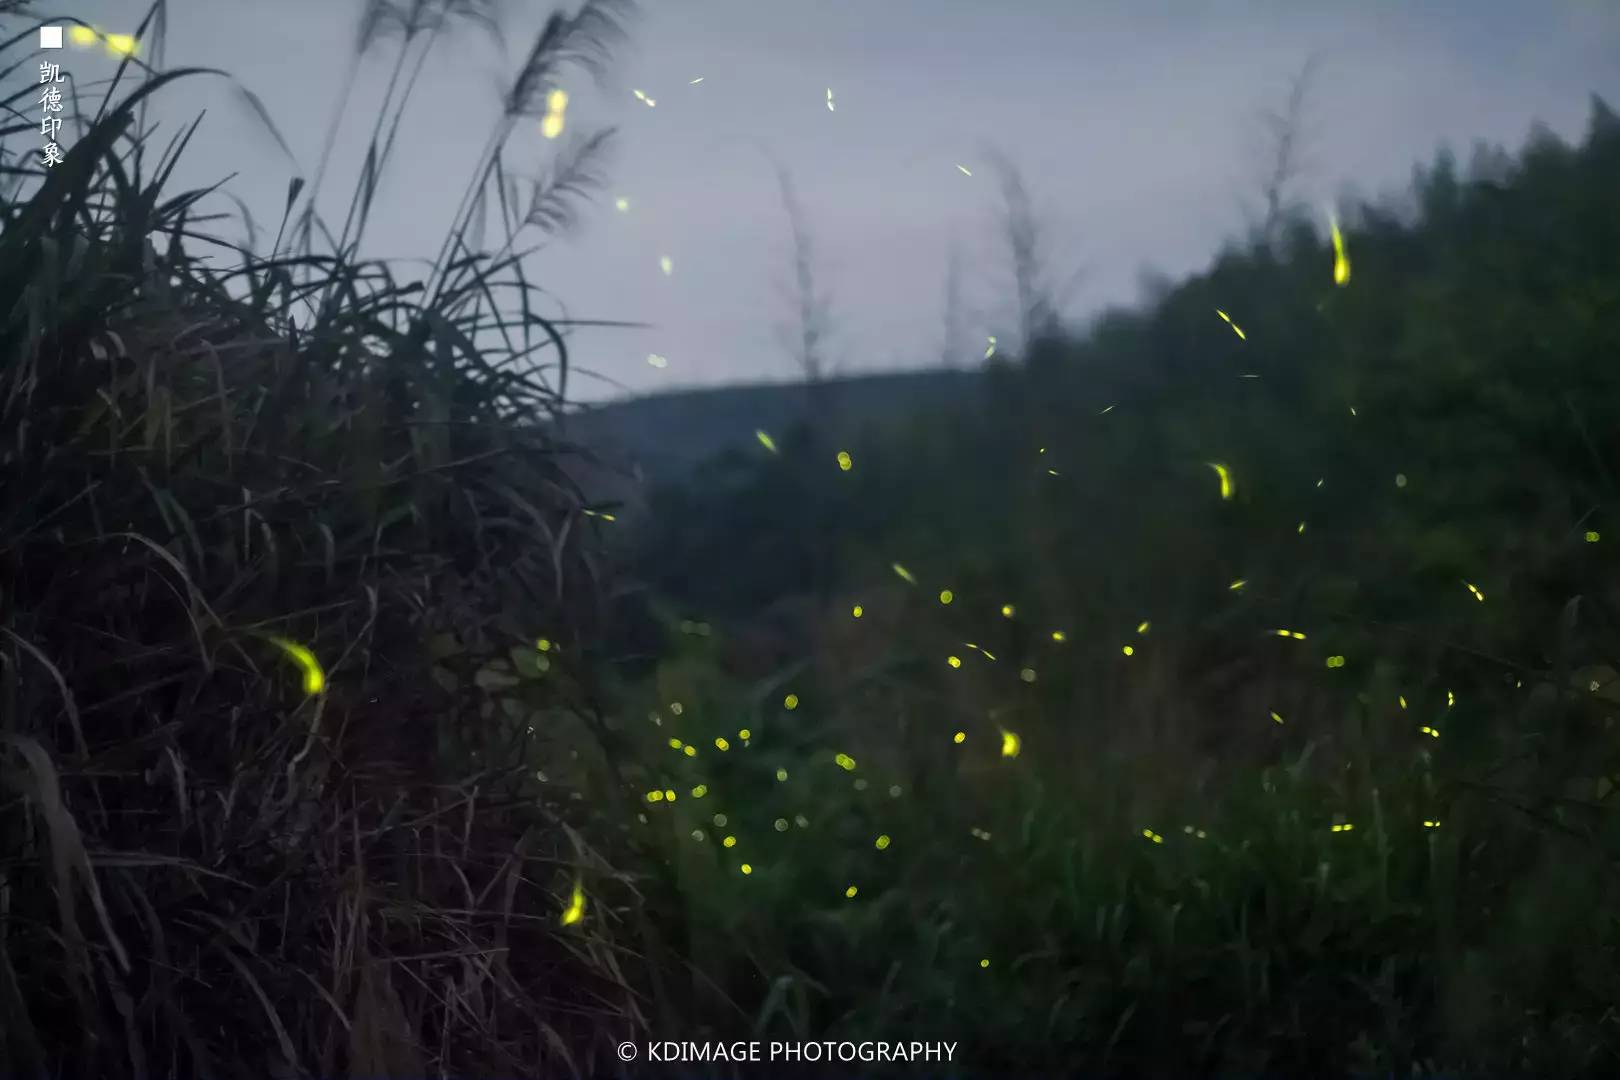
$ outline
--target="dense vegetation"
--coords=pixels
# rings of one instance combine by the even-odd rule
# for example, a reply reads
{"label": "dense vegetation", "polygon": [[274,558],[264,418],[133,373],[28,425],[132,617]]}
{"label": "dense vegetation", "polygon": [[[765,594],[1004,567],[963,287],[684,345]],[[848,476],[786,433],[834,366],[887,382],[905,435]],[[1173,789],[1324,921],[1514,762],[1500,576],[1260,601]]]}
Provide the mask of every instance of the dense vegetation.
{"label": "dense vegetation", "polygon": [[[643,570],[679,616],[715,622],[659,669],[664,687],[688,687],[693,671],[725,673],[729,690],[695,710],[705,718],[760,707],[756,757],[794,759],[816,745],[850,752],[872,781],[863,793],[837,782],[787,799],[838,836],[773,843],[766,824],[737,848],[763,863],[747,879],[705,887],[747,905],[727,923],[803,991],[805,1026],[881,1032],[930,1023],[969,1039],[975,1060],[1012,1066],[1071,1064],[1149,1073],[1398,1070],[1426,1061],[1493,1074],[1578,1075],[1616,1052],[1614,666],[1620,615],[1612,562],[1620,339],[1620,121],[1598,101],[1581,147],[1538,133],[1514,164],[1463,179],[1447,157],[1418,177],[1413,207],[1359,208],[1346,226],[1350,279],[1336,286],[1329,237],[1300,221],[1277,242],[1236,249],[1146,310],[1107,314],[1085,338],[1045,340],[1019,361],[993,365],[983,398],[839,448],[804,427],[655,499]],[[786,804],[761,780],[726,805]],[[999,758],[1002,729],[1022,738],[1017,759]],[[837,910],[843,879],[860,883],[859,899]],[[788,690],[802,702],[790,716],[773,707]]]}
{"label": "dense vegetation", "polygon": [[[30,1076],[612,1075],[620,1038],[954,1040],[956,1075],[1603,1075],[1620,1050],[1615,786],[1620,600],[1612,578],[1620,435],[1620,120],[1598,102],[1580,147],[1539,135],[1510,166],[1463,177],[1444,159],[1417,182],[1415,212],[1345,207],[1350,276],[1336,284],[1330,242],[1306,221],[1078,337],[1052,336],[987,371],[982,391],[876,427],[816,412],[654,495],[636,524],[577,489],[581,452],[556,438],[570,340],[523,275],[521,235],[560,224],[602,141],[581,139],[517,210],[501,146],[568,65],[599,66],[626,6],[598,0],[548,23],[517,76],[441,256],[420,283],[356,254],[408,80],[382,109],[348,224],[329,232],[295,182],[270,256],[211,238],[137,120],[143,100],[186,73],[147,77],[88,121],[54,171],[8,155],[0,227],[0,1075]],[[360,48],[396,48],[400,66],[480,4],[375,6]]]}

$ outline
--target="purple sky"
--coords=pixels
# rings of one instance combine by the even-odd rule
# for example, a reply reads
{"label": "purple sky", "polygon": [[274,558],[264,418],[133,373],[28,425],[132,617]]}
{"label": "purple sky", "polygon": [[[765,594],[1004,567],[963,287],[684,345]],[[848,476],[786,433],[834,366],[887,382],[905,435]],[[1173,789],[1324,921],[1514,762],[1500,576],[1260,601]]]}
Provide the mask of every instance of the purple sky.
{"label": "purple sky", "polygon": [[[603,92],[582,77],[570,81],[569,129],[620,127],[609,187],[584,214],[581,232],[535,257],[529,270],[578,317],[649,321],[654,329],[580,331],[576,363],[640,394],[679,386],[789,378],[795,371],[776,334],[790,315],[788,230],[773,172],[752,140],[764,140],[793,172],[834,307],[836,368],[846,372],[937,364],[942,343],[946,253],[953,238],[962,246],[969,340],[980,352],[990,332],[1009,340],[1009,273],[996,226],[997,191],[979,152],[989,140],[1021,164],[1044,221],[1055,279],[1085,271],[1066,308],[1075,317],[1135,296],[1145,267],[1175,276],[1199,269],[1243,224],[1242,199],[1256,195],[1263,154],[1258,112],[1280,103],[1290,77],[1313,50],[1324,58],[1308,109],[1310,166],[1300,193],[1319,205],[1349,182],[1367,194],[1398,187],[1446,141],[1464,158],[1476,137],[1518,147],[1536,118],[1568,137],[1579,134],[1593,90],[1620,106],[1620,6],[1603,0],[1458,0],[1448,3],[1137,0],[647,0]],[[347,66],[360,0],[172,0],[168,64],[223,67],[263,99],[307,171],[312,169]],[[486,36],[467,28],[427,66],[371,229],[375,256],[431,257],[495,113],[497,89],[552,5],[507,3],[505,58]],[[294,167],[221,81],[197,79],[169,90],[157,112],[172,124],[209,112],[174,182],[193,187],[236,173],[228,188],[273,227]],[[328,193],[347,197],[385,72],[382,55],[364,62]],[[72,0],[63,10],[110,31],[134,29],[145,0]],[[554,146],[528,125],[517,136],[514,156],[532,170]],[[67,50],[61,58],[82,81],[111,70],[104,57]],[[617,395],[607,383],[576,382],[580,398]]]}

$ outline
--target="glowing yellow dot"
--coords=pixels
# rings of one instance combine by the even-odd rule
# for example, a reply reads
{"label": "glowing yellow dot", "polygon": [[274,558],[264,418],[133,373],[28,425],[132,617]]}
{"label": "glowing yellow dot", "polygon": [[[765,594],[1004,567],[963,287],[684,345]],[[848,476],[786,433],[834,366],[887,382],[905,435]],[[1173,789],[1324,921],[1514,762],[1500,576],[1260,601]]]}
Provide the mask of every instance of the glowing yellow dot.
{"label": "glowing yellow dot", "polygon": [[722,842],[724,847],[731,848],[735,846],[737,842],[735,836],[727,835]]}
{"label": "glowing yellow dot", "polygon": [[80,25],[76,25],[69,28],[69,38],[75,45],[86,46],[94,43],[97,35],[91,28]]}
{"label": "glowing yellow dot", "polygon": [[793,693],[789,693],[785,698],[783,704],[785,709],[790,710],[796,709],[799,703],[799,696]]}
{"label": "glowing yellow dot", "polygon": [[550,640],[542,637],[536,642],[537,648],[540,652],[548,652],[552,649],[552,644]]}
{"label": "glowing yellow dot", "polygon": [[743,863],[740,867],[741,873],[745,875],[752,875],[753,869],[751,865],[747,863]]}
{"label": "glowing yellow dot", "polygon": [[683,747],[683,753],[689,757],[695,757],[697,752],[695,746],[689,744]]}
{"label": "glowing yellow dot", "polygon": [[952,603],[954,599],[954,595],[951,589],[943,589],[938,596],[939,602],[944,605],[948,605]]}
{"label": "glowing yellow dot", "polygon": [[864,611],[863,606],[857,603],[852,609],[852,618],[859,619],[863,617]]}
{"label": "glowing yellow dot", "polygon": [[1122,647],[1122,654],[1128,657],[1134,655],[1134,647],[1128,644]]}
{"label": "glowing yellow dot", "polygon": [[782,767],[778,767],[775,773],[777,781],[784,782],[787,780],[789,775],[787,770]]}
{"label": "glowing yellow dot", "polygon": [[1020,670],[1020,679],[1026,683],[1032,683],[1036,681],[1037,676],[1035,670],[1027,667]]}
{"label": "glowing yellow dot", "polygon": [[681,740],[677,738],[671,738],[669,741],[669,746],[673,749],[679,750],[684,746]]}
{"label": "glowing yellow dot", "polygon": [[624,197],[620,197],[615,200],[616,209],[620,212],[627,212],[630,206],[630,200]]}
{"label": "glowing yellow dot", "polygon": [[1242,589],[1247,585],[1247,581],[1244,579],[1236,579],[1227,587],[1232,591],[1238,591]]}
{"label": "glowing yellow dot", "polygon": [[565,121],[562,113],[553,111],[543,117],[540,127],[543,137],[547,139],[557,139],[563,131]]}
{"label": "glowing yellow dot", "polygon": [[1146,634],[1150,628],[1150,623],[1145,620],[1138,625],[1137,630],[1137,634]]}
{"label": "glowing yellow dot", "polygon": [[775,820],[774,825],[775,830],[779,832],[786,832],[790,826],[786,818],[779,818]]}
{"label": "glowing yellow dot", "polygon": [[854,898],[858,892],[858,887],[852,884],[847,887],[844,894],[847,898]]}
{"label": "glowing yellow dot", "polygon": [[691,794],[693,798],[701,798],[705,796],[708,790],[706,785],[702,785],[700,784],[692,789]]}
{"label": "glowing yellow dot", "polygon": [[1297,524],[1297,533],[1302,535],[1306,530],[1306,524],[1303,520]]}
{"label": "glowing yellow dot", "polygon": [[1345,658],[1341,655],[1335,655],[1327,657],[1326,666],[1330,668],[1342,668],[1345,663]]}
{"label": "glowing yellow dot", "polygon": [[1064,631],[1058,630],[1054,630],[1051,634],[1052,640],[1057,643],[1062,643],[1066,641],[1066,635]]}
{"label": "glowing yellow dot", "polygon": [[746,742],[751,739],[751,729],[744,728],[739,730],[738,737]]}
{"label": "glowing yellow dot", "polygon": [[958,731],[954,734],[953,739],[954,743],[961,744],[965,741],[966,736],[964,731]]}
{"label": "glowing yellow dot", "polygon": [[1017,734],[1003,729],[1002,733],[1002,745],[1001,752],[1003,757],[1014,758],[1020,755],[1021,749],[1021,739]]}
{"label": "glowing yellow dot", "polygon": [[891,838],[886,834],[877,837],[875,844],[876,850],[885,850],[891,845]]}
{"label": "glowing yellow dot", "polygon": [[1001,613],[1004,618],[1014,618],[1016,608],[1011,604],[1004,604],[1001,608]]}
{"label": "glowing yellow dot", "polygon": [[665,789],[665,801],[672,802],[677,800],[677,794],[671,789]]}
{"label": "glowing yellow dot", "polygon": [[837,463],[842,471],[849,471],[852,467],[853,462],[850,454],[846,451],[840,450],[837,455]]}
{"label": "glowing yellow dot", "polygon": [[717,737],[714,741],[717,748],[722,751],[726,751],[729,750],[730,746],[729,740],[723,737]]}
{"label": "glowing yellow dot", "polygon": [[661,790],[652,790],[647,793],[646,797],[648,802],[656,803],[662,801],[665,793]]}
{"label": "glowing yellow dot", "polygon": [[984,958],[979,962],[979,966],[983,969],[987,969],[990,965],[990,961],[988,958]]}
{"label": "glowing yellow dot", "polygon": [[847,771],[853,771],[856,767],[856,760],[846,753],[838,753],[835,757],[835,762]]}
{"label": "glowing yellow dot", "polygon": [[961,659],[955,655],[947,656],[947,663],[953,668],[960,668],[962,663]]}
{"label": "glowing yellow dot", "polygon": [[1595,543],[1599,541],[1601,535],[1596,531],[1590,530],[1585,533],[1585,540],[1589,543]]}

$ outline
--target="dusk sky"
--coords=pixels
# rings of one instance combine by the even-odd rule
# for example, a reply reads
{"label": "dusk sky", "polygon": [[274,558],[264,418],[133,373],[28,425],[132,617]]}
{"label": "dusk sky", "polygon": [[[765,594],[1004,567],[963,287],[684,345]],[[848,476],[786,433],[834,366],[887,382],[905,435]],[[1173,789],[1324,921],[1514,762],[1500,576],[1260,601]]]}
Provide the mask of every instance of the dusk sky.
{"label": "dusk sky", "polygon": [[[777,331],[791,317],[789,228],[764,143],[791,169],[816,244],[820,280],[832,297],[835,369],[848,373],[939,363],[948,246],[961,244],[970,343],[1011,326],[1009,269],[997,227],[998,192],[981,150],[992,142],[1021,166],[1044,222],[1054,282],[1081,275],[1065,306],[1074,319],[1137,296],[1145,268],[1174,277],[1200,270],[1244,224],[1243,199],[1257,196],[1265,151],[1259,112],[1280,105],[1290,79],[1311,52],[1323,57],[1306,111],[1309,169],[1300,192],[1318,206],[1349,185],[1368,195],[1398,188],[1446,142],[1465,160],[1478,137],[1518,149],[1536,119],[1569,138],[1579,136],[1593,91],[1620,105],[1620,5],[1602,0],[1453,0],[1443,3],[1144,0],[646,0],[602,90],[582,75],[569,79],[568,129],[620,128],[608,186],[585,211],[579,232],[534,257],[529,271],[577,317],[647,321],[651,330],[581,330],[574,339],[576,364],[638,394],[704,383],[785,379],[796,373]],[[222,180],[272,232],[292,174],[311,172],[352,55],[359,0],[171,0],[167,64],[218,66],[261,97],[302,165],[294,166],[222,79],[195,78],[164,91],[158,111],[170,128],[208,111],[174,188]],[[426,67],[370,232],[373,256],[430,258],[498,110],[498,91],[553,5],[506,3],[504,56],[485,33],[466,26]],[[345,147],[324,190],[323,212],[340,220],[392,56],[385,47],[365,61],[341,131]],[[132,30],[148,6],[132,0],[85,0],[40,13],[72,14],[108,31]],[[514,157],[532,171],[556,148],[530,123],[514,139]],[[83,82],[112,71],[105,56],[64,50],[61,61]],[[624,393],[606,381],[572,386],[585,399]]]}

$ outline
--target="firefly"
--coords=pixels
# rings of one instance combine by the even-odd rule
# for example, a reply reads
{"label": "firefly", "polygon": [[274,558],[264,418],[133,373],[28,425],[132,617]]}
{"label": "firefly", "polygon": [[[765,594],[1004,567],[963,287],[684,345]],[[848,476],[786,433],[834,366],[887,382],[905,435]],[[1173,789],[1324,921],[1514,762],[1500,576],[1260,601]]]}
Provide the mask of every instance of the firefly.
{"label": "firefly", "polygon": [[1223,311],[1216,309],[1216,313],[1225,321],[1229,324],[1240,339],[1246,340],[1246,335],[1242,329],[1232,320],[1232,318]]}
{"label": "firefly", "polygon": [[303,674],[303,689],[310,695],[321,693],[326,685],[325,675],[319,663],[311,651],[302,646],[282,638],[270,639],[299,666]]}
{"label": "firefly", "polygon": [[585,909],[585,898],[582,886],[577,880],[573,886],[570,904],[561,917],[561,924],[566,926],[576,924],[582,920]]}
{"label": "firefly", "polygon": [[1017,758],[1021,752],[1021,739],[1016,733],[1003,729],[1001,753],[1004,758]]}
{"label": "firefly", "polygon": [[1351,271],[1350,262],[1346,253],[1344,240],[1336,218],[1330,215],[1330,224],[1331,236],[1334,249],[1334,257],[1333,278],[1336,285],[1342,286],[1348,283]]}

